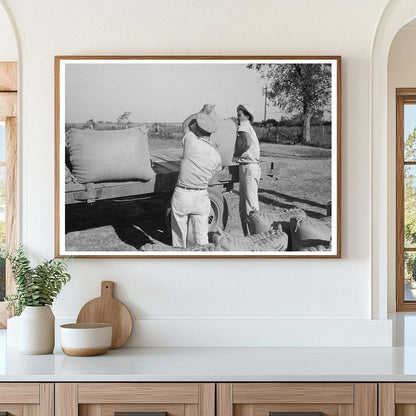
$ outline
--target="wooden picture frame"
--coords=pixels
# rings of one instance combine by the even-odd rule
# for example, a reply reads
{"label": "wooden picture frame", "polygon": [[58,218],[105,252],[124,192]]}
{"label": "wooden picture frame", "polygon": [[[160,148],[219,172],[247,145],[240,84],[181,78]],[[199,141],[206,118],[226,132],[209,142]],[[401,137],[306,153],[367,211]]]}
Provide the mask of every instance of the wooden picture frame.
{"label": "wooden picture frame", "polygon": [[[341,258],[341,57],[334,56],[55,56],[55,256],[97,257],[262,258]],[[209,196],[208,232],[209,240],[206,244],[206,211],[201,218],[200,203],[190,202],[184,212],[188,222],[179,226],[178,195],[171,214],[170,203],[174,192],[196,201],[197,192]],[[204,148],[197,136],[210,144],[208,151],[198,150],[203,156],[189,163],[197,168],[181,167],[184,148],[191,149],[190,142]],[[210,119],[208,133],[196,127],[206,124],[206,116]],[[260,159],[256,156],[255,135],[259,140]],[[253,187],[256,182],[258,191],[244,191],[245,186]],[[193,157],[192,151],[185,151],[185,159]]]}

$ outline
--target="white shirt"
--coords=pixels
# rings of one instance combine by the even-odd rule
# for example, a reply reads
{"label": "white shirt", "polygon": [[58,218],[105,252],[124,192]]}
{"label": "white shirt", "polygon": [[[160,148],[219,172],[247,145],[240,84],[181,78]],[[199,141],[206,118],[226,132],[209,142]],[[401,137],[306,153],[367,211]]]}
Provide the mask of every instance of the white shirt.
{"label": "white shirt", "polygon": [[248,134],[250,138],[249,149],[242,154],[236,159],[237,163],[259,163],[260,159],[260,148],[259,141],[257,137],[256,133],[248,120],[243,120],[240,124],[237,132],[244,132]]}
{"label": "white shirt", "polygon": [[222,168],[221,157],[217,150],[209,143],[208,138],[199,138],[193,133],[189,131],[185,135],[183,139],[184,145],[184,152],[177,183],[178,185],[189,188],[206,188],[214,173],[220,171]]}

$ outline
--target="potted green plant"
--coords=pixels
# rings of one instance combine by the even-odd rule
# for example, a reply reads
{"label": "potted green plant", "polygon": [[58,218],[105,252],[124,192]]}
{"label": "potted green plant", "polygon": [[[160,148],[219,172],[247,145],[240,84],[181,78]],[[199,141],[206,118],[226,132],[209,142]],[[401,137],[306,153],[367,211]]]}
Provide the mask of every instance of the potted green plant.
{"label": "potted green plant", "polygon": [[51,307],[53,302],[63,287],[71,278],[68,272],[68,258],[47,260],[33,267],[23,246],[19,246],[15,251],[2,253],[10,262],[11,268],[16,286],[16,292],[5,297],[9,310],[14,310],[14,314],[19,316],[19,351],[27,354],[44,354],[51,353],[54,348],[55,319]]}

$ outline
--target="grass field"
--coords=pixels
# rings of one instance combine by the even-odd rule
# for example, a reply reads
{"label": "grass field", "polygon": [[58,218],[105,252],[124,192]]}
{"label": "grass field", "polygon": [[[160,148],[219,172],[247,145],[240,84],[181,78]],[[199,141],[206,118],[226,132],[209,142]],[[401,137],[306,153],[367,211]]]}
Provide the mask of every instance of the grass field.
{"label": "grass field", "polygon": [[[171,237],[170,232],[165,225],[164,206],[158,206],[148,201],[141,202],[135,201],[126,202],[102,201],[92,205],[78,204],[67,208],[67,217],[71,220],[67,222],[66,249],[80,251],[134,251],[150,241],[148,236],[169,245]],[[263,142],[261,146],[261,161],[274,163],[278,170],[277,177],[271,178],[263,174],[259,187],[260,210],[271,210],[275,207],[286,208],[298,207],[304,209],[309,216],[318,218],[326,215],[327,204],[331,199],[331,149],[316,147]],[[166,150],[174,159],[182,155],[182,142],[166,129],[164,135],[149,134],[149,146],[151,152]],[[242,231],[238,212],[239,196],[239,185],[235,184],[234,190],[225,195],[229,209],[229,216],[226,231],[235,236],[242,236]]]}
{"label": "grass field", "polygon": [[[173,142],[179,141],[182,137],[182,123],[129,123],[126,125],[120,125],[116,123],[106,122],[99,122],[94,126],[94,130],[100,131],[113,130],[136,127],[144,127],[148,129],[148,137],[152,140],[172,140],[173,147],[177,145]],[[299,144],[301,140],[302,126],[283,126],[275,127],[271,126],[269,127],[254,127],[260,142],[287,144]],[[311,141],[310,145],[316,147],[331,148],[331,126],[323,125],[313,125],[311,128]],[[65,127],[66,131],[73,127],[80,129],[85,129],[89,126],[85,123],[67,123]]]}

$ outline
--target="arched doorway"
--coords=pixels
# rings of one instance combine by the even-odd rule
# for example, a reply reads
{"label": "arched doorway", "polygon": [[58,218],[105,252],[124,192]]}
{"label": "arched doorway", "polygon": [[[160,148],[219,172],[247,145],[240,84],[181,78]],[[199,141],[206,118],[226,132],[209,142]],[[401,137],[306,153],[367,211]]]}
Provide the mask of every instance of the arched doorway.
{"label": "arched doorway", "polygon": [[[388,264],[389,288],[388,293],[388,311],[416,311],[416,253],[415,249],[416,231],[413,220],[415,207],[414,198],[414,177],[416,172],[413,145],[416,122],[416,55],[413,50],[416,42],[416,21],[413,20],[402,27],[396,34],[391,44],[388,62],[388,94],[387,101],[388,109],[387,142],[389,158],[387,162],[388,178],[396,176],[396,190],[393,183],[389,183],[388,189],[389,195],[389,201],[396,199],[396,219],[392,218],[394,207],[389,207],[388,234],[392,237],[388,238],[389,252],[396,251],[396,264]],[[396,278],[396,285],[394,288],[394,274]]]}
{"label": "arched doorway", "polygon": [[[371,244],[372,264],[372,317],[378,319],[386,319],[388,310],[387,299],[394,295],[395,291],[395,190],[395,152],[390,152],[391,147],[395,140],[389,133],[389,121],[393,115],[389,105],[388,68],[388,60],[390,48],[397,33],[401,28],[416,17],[416,3],[412,0],[399,0],[388,4],[381,18],[374,38],[371,63],[371,126],[372,148],[371,168],[372,174],[371,202],[372,226]],[[391,302],[389,302],[389,312],[391,312]]]}

